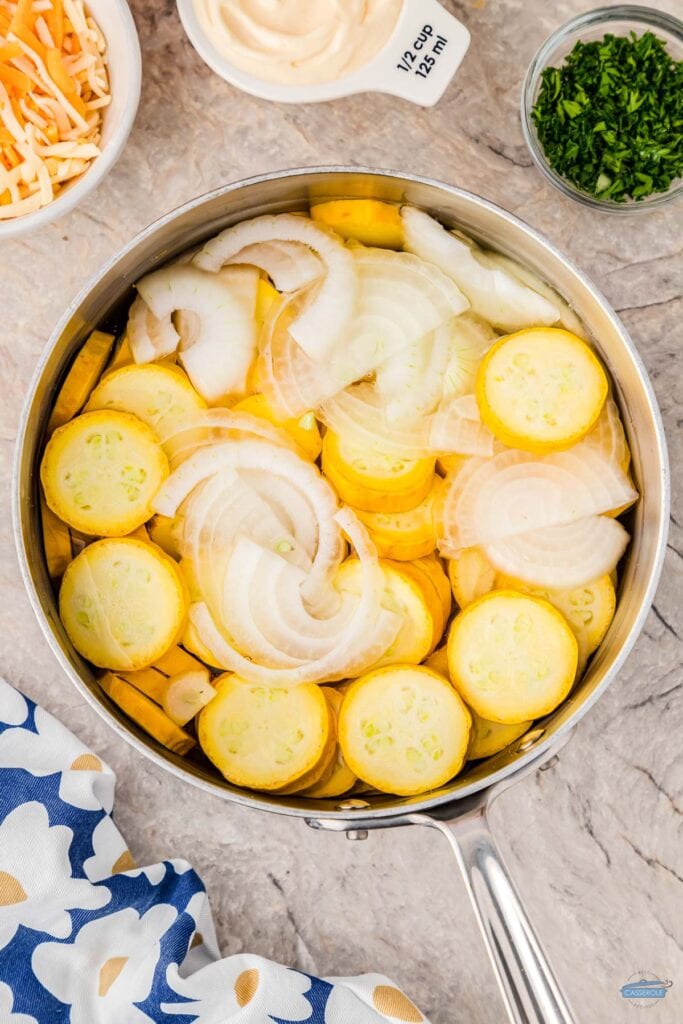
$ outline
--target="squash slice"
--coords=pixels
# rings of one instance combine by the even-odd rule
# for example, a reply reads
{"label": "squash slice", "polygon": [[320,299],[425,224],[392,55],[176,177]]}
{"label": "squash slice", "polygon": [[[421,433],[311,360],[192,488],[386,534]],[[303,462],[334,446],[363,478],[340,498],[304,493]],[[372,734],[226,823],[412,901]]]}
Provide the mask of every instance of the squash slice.
{"label": "squash slice", "polygon": [[262,418],[285,431],[295,442],[306,456],[313,462],[317,459],[322,449],[322,441],[318,425],[314,413],[309,411],[299,418],[284,419],[277,414],[263,393],[249,395],[231,408],[236,412],[243,411]]}
{"label": "squash slice", "polygon": [[311,207],[311,216],[314,221],[325,224],[334,230],[345,239],[353,239],[369,246],[397,249],[402,249],[404,234],[399,208],[388,203],[372,199],[343,199],[318,203]]}
{"label": "squash slice", "polygon": [[41,479],[47,504],[55,514],[75,529],[94,536],[121,537],[131,533],[152,516],[151,501],[169,472],[168,460],[151,429],[136,417],[126,413],[109,410],[85,413],[56,430],[47,445],[41,465]]}
{"label": "squash slice", "polygon": [[[467,760],[475,760],[491,756],[501,751],[517,738],[521,736],[532,725],[531,721],[513,724],[503,724],[487,720],[478,715],[472,708],[468,708],[472,717],[472,729],[467,754]],[[425,662],[425,666],[442,675],[450,682],[447,643],[433,652]]]}
{"label": "squash slice", "polygon": [[512,724],[497,723],[483,718],[472,710],[473,727],[466,760],[476,760],[489,757],[505,749],[511,743],[523,735],[533,724],[531,720]]}
{"label": "squash slice", "polygon": [[579,441],[597,422],[608,394],[609,385],[604,369],[590,347],[579,337],[565,330],[545,327],[524,330],[499,339],[484,357],[477,374],[476,393],[482,421],[499,440],[510,447],[541,454],[567,448]]}
{"label": "squash slice", "polygon": [[[301,795],[314,799],[327,799],[341,796],[351,790],[358,780],[346,763],[340,746],[336,742],[335,747],[335,756],[329,776],[308,788],[302,791]],[[321,688],[331,708],[337,725],[339,714],[344,697],[338,689],[326,686]]]}
{"label": "squash slice", "polygon": [[432,487],[424,500],[414,508],[404,512],[369,512],[359,509],[355,510],[358,517],[368,529],[371,538],[381,556],[400,561],[411,561],[429,554],[436,549],[436,532],[433,521],[432,510],[434,500],[442,483],[438,477],[434,477]]}
{"label": "squash slice", "polygon": [[[420,663],[430,651],[435,631],[434,616],[424,596],[423,588],[404,569],[405,563],[392,563],[386,560],[379,560],[385,579],[385,588],[381,604],[386,608],[397,613],[402,617],[403,623],[391,645],[377,662],[368,667],[366,671],[395,663]],[[351,592],[360,595],[362,587],[362,569],[358,559],[353,557],[341,564],[335,579],[335,585],[338,590]]]}
{"label": "squash slice", "polygon": [[49,507],[41,490],[40,504],[43,544],[49,577],[53,580],[60,580],[73,557],[71,535],[68,526]]}
{"label": "squash slice", "polygon": [[102,689],[113,702],[160,744],[180,755],[185,755],[196,745],[194,738],[178,726],[153,702],[124,679],[109,673],[98,681]]}
{"label": "squash slice", "polygon": [[448,574],[454,598],[460,609],[464,609],[479,598],[493,590],[496,585],[496,571],[481,550],[477,547],[464,548],[448,561]]}
{"label": "squash slice", "polygon": [[570,590],[551,590],[535,586],[500,573],[497,577],[497,586],[521,591],[546,600],[551,604],[564,616],[577,639],[579,650],[579,660],[585,664],[586,660],[599,646],[607,632],[616,612],[616,594],[613,582],[607,573],[593,582]]}
{"label": "squash slice", "polygon": [[451,680],[467,704],[480,716],[494,722],[517,724],[548,714],[566,697],[574,681],[578,660],[578,644],[565,618],[547,601],[510,590],[495,590],[471,604],[454,619],[448,639],[448,655]]}
{"label": "squash slice", "polygon": [[207,757],[229,781],[236,785],[268,791],[280,790],[302,780],[320,761],[329,745],[330,734],[333,727],[329,707],[319,687],[314,684],[304,684],[287,689],[254,685],[231,673],[215,679],[216,696],[200,713],[197,724],[199,741]]}
{"label": "squash slice", "polygon": [[155,546],[132,538],[102,540],[89,545],[69,565],[64,575],[59,596],[60,616],[70,639],[81,655],[99,667],[130,672],[152,665],[176,642],[184,625],[188,608],[187,588],[176,563]]}
{"label": "squash slice", "polygon": [[410,795],[426,792],[445,784],[460,770],[465,760],[471,726],[471,717],[464,703],[450,684],[439,674],[421,666],[396,665],[372,672],[356,680],[344,698],[339,719],[339,739],[345,761],[360,778],[382,792]]}
{"label": "squash slice", "polygon": [[47,429],[48,435],[71,420],[82,410],[101,375],[108,360],[115,341],[114,335],[96,330],[90,336],[78,353],[68,372],[59,392],[51,413]]}
{"label": "squash slice", "polygon": [[194,389],[187,376],[180,368],[158,363],[127,365],[107,374],[93,392],[86,407],[88,411],[111,409],[132,414],[152,428],[156,434],[168,429],[172,423],[207,407],[205,402]]}

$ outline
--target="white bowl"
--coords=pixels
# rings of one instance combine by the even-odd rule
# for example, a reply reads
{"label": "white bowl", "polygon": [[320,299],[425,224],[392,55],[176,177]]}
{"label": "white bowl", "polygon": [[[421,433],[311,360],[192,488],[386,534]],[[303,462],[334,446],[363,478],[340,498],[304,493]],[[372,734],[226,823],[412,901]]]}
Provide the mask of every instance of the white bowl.
{"label": "white bowl", "polygon": [[87,0],[87,9],[99,25],[106,40],[112,101],[104,111],[100,154],[82,175],[64,187],[53,201],[36,211],[7,221],[0,221],[0,241],[19,236],[38,229],[69,212],[98,187],[121,154],[133,126],[139,103],[141,83],[141,56],[138,36],[127,0]]}
{"label": "white bowl", "polygon": [[405,0],[395,28],[388,40],[372,60],[348,74],[332,81],[307,85],[281,84],[255,77],[230,62],[214,44],[201,23],[192,0],[176,0],[181,21],[194,48],[212,70],[236,87],[259,98],[284,103],[303,103],[328,101],[363,92],[378,92],[398,96],[425,107],[432,106],[440,99],[464,57],[470,43],[470,34],[466,27],[436,0]]}

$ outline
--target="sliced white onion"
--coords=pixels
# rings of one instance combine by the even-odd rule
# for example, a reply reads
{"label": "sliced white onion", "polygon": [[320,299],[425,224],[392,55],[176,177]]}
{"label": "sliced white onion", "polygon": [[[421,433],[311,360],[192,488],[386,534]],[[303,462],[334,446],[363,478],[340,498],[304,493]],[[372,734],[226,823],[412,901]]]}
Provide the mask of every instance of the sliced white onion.
{"label": "sliced white onion", "polygon": [[174,353],[180,339],[170,317],[158,320],[142,297],[138,295],[130,307],[126,333],[135,363],[145,363],[162,359]]}
{"label": "sliced white onion", "polygon": [[240,440],[260,438],[300,453],[298,447],[287,433],[263,418],[245,412],[219,408],[213,408],[199,411],[171,421],[158,432],[159,439],[173,468],[200,449],[224,440]]}
{"label": "sliced white onion", "polygon": [[418,420],[434,411],[442,395],[444,374],[452,356],[451,344],[453,320],[445,324],[418,341],[402,349],[377,367],[375,379],[375,389],[384,401],[387,421],[405,423]]}
{"label": "sliced white onion", "polygon": [[306,606],[301,593],[306,574],[275,553],[261,547],[243,536],[237,542],[231,554],[225,578],[221,620],[236,646],[254,660],[271,667],[288,667],[305,664],[308,660],[325,656],[338,639],[338,635],[346,628],[357,601],[337,600],[338,609],[330,618],[316,617]]}
{"label": "sliced white onion", "polygon": [[449,232],[436,220],[426,213],[413,207],[405,206],[401,212],[405,234],[405,248],[435,265],[452,278],[468,299],[474,312],[489,322],[492,326],[505,331],[513,331],[532,326],[552,325],[560,319],[560,310],[551,302],[500,266],[490,265],[480,259],[481,251]]}
{"label": "sliced white onion", "polygon": [[582,444],[596,450],[606,458],[611,463],[627,471],[630,461],[630,452],[623,425],[618,408],[613,398],[608,396],[596,425],[582,440]]}
{"label": "sliced white onion", "polygon": [[259,243],[278,241],[303,243],[316,253],[324,265],[326,273],[319,288],[311,296],[305,307],[292,324],[292,335],[309,357],[315,361],[324,362],[346,329],[351,318],[356,300],[357,284],[354,262],[350,252],[333,232],[307,218],[290,214],[266,215],[242,222],[225,230],[207,243],[194,259],[196,266],[208,271],[216,272],[244,249]]}
{"label": "sliced white onion", "polygon": [[571,523],[523,534],[484,546],[485,554],[498,570],[526,582],[550,589],[569,589],[585,585],[614,570],[628,545],[629,535],[618,521],[604,516],[592,516]]}
{"label": "sliced white onion", "polygon": [[254,244],[246,247],[227,260],[227,264],[251,264],[263,270],[271,279],[275,287],[282,292],[292,292],[308,286],[319,279],[325,270],[322,262],[306,244],[296,241],[269,241]]}
{"label": "sliced white onion", "polygon": [[444,547],[458,549],[490,543],[531,531],[568,523],[615,509],[633,500],[636,495],[624,473],[596,452],[579,445],[567,452],[557,453],[540,458],[517,450],[506,450],[487,460],[472,459],[449,483],[443,506],[440,528]]}
{"label": "sliced white onion", "polygon": [[173,517],[180,505],[197,486],[225,470],[259,470],[274,477],[282,477],[292,482],[306,497],[315,509],[318,526],[317,548],[306,584],[308,597],[312,600],[338,564],[343,550],[339,528],[334,518],[338,508],[336,495],[330,485],[321,475],[317,467],[288,449],[259,440],[245,440],[234,442],[223,442],[201,449],[184,461],[171,473],[155,496],[154,511]]}
{"label": "sliced white onion", "polygon": [[494,452],[494,436],[481,421],[478,406],[474,395],[464,395],[444,399],[432,418],[429,433],[429,442],[433,451],[445,454],[449,453],[473,456],[490,457]]}
{"label": "sliced white onion", "polygon": [[353,513],[346,508],[337,514],[336,521],[346,532],[354,546],[361,562],[363,580],[361,596],[344,628],[337,636],[325,655],[306,660],[304,664],[279,669],[258,664],[239,652],[223,630],[218,627],[206,603],[197,603],[191,607],[190,618],[201,639],[220,658],[222,666],[238,673],[249,681],[274,686],[298,685],[304,682],[341,679],[356,674],[359,668],[376,661],[393,641],[401,624],[400,616],[381,607],[381,599],[384,588],[384,576],[366,532]]}
{"label": "sliced white onion", "polygon": [[[215,402],[229,394],[242,394],[245,389],[247,373],[256,353],[256,325],[254,310],[258,273],[248,268],[231,268],[231,276],[206,273],[194,266],[176,264],[159,269],[137,283],[138,292],[153,314],[161,329],[167,331],[174,313],[181,312],[177,321],[181,362],[197,391],[209,402]],[[253,294],[253,304],[247,300]]]}
{"label": "sliced white onion", "polygon": [[443,384],[443,397],[463,395],[474,390],[477,371],[482,358],[498,336],[488,323],[471,312],[466,312],[453,320],[451,342],[451,357],[444,371]]}
{"label": "sliced white onion", "polygon": [[537,275],[518,262],[500,253],[487,251],[479,254],[479,258],[485,265],[498,267],[509,273],[546,299],[557,308],[559,313],[558,324],[585,340],[587,336],[583,323],[577,315],[559,294]]}
{"label": "sliced white onion", "polygon": [[318,413],[325,425],[342,436],[353,438],[359,443],[407,457],[419,458],[432,454],[429,435],[431,421],[429,417],[405,425],[401,423],[388,423],[382,401],[371,383],[363,382],[341,392],[322,405]]}
{"label": "sliced white onion", "polygon": [[[357,271],[358,293],[353,315],[324,364],[309,356],[298,343],[294,328],[299,321],[299,309],[307,307],[308,294],[295,296],[277,306],[262,332],[260,365],[263,388],[272,404],[286,416],[295,417],[321,404],[348,386],[380,368],[380,376],[390,373],[393,362],[405,381],[412,363],[421,364],[429,380],[423,387],[430,394],[418,404],[429,403],[437,374],[443,375],[446,365],[446,326],[467,307],[467,301],[446,275],[413,255],[406,253],[360,247],[351,251]],[[423,378],[415,373],[409,382],[417,396],[421,395]],[[404,406],[393,411],[396,418],[410,404],[399,388]]]}

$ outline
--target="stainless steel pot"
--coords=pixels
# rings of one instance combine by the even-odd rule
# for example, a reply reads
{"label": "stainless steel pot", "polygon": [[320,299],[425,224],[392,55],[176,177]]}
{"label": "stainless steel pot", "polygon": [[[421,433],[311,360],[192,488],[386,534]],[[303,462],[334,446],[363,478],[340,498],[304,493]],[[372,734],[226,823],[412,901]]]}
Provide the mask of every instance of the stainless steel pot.
{"label": "stainless steel pot", "polygon": [[[190,202],[144,230],[84,288],[57,326],[38,367],[22,417],[16,453],[14,496],[15,532],[22,572],[36,615],[60,663],[76,687],[120,735],[142,753],[173,774],[227,800],[263,810],[303,817],[314,828],[345,832],[360,839],[372,828],[417,824],[438,828],[450,841],[466,881],[511,1020],[520,1024],[569,1024],[573,1018],[508,877],[487,824],[487,807],[505,787],[553,758],[579,720],[615,678],[644,623],[660,573],[665,548],[669,501],[669,475],[664,432],[650,382],[631,340],[604,298],[563,255],[520,220],[482,198],[442,183],[412,176],[355,168],[322,168],[274,173],[233,184]],[[201,756],[189,761],[163,749],[120,713],[97,686],[92,670],[73,649],[60,623],[43,556],[37,499],[38,467],[48,415],[56,390],[74,355],[92,327],[120,327],[136,280],[148,271],[235,222],[251,216],[306,208],[312,198],[369,197],[419,205],[486,244],[529,265],[565,297],[584,321],[612,375],[633,455],[633,472],[642,496],[631,517],[632,542],[622,570],[618,609],[610,630],[580,684],[565,703],[502,753],[471,766],[441,790],[415,799],[373,795],[339,802],[252,794],[229,785]]]}

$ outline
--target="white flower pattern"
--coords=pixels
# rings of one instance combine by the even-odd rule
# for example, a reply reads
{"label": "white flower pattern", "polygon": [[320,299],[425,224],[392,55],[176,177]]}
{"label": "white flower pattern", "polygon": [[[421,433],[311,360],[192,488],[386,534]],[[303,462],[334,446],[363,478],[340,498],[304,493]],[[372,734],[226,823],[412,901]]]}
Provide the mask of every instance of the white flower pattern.
{"label": "white flower pattern", "polygon": [[112,899],[108,889],[94,886],[87,880],[72,878],[69,851],[74,832],[65,825],[50,825],[46,808],[36,801],[21,805],[6,816],[0,827],[0,950],[8,945],[21,925],[61,939],[69,937],[73,929],[69,910],[92,910],[104,907]]}
{"label": "white flower pattern", "polygon": [[194,1015],[196,1024],[262,1024],[275,1018],[293,1024],[398,1024],[402,1021],[426,1021],[412,1003],[386,979],[373,975],[355,979],[320,980],[249,954],[221,959],[206,892],[186,860],[175,859],[138,868],[111,817],[115,780],[112,771],[61,725],[0,679],[0,818],[0,967],[0,1024],[55,1024],[55,999],[69,1009],[58,1017],[67,1024],[154,1024],[163,1016]]}
{"label": "white flower pattern", "polygon": [[113,805],[115,779],[112,771],[82,743],[59,722],[38,706],[35,712],[36,733],[23,729],[7,729],[0,736],[0,768],[23,769],[37,776],[46,776],[61,772],[59,796],[63,801],[85,810],[96,810],[103,808],[110,812]]}
{"label": "white flower pattern", "polygon": [[21,693],[9,685],[4,679],[0,678],[0,723],[15,726],[21,725],[26,721],[29,711],[26,700]]}
{"label": "white flower pattern", "polygon": [[73,944],[44,943],[35,949],[32,960],[33,971],[42,985],[62,1002],[71,1006],[70,1024],[148,1024],[153,1019],[133,1005],[145,1000],[150,992],[153,977],[160,959],[160,940],[177,917],[177,910],[170,904],[153,905],[142,917],[131,907],[83,925]]}

